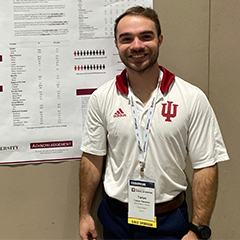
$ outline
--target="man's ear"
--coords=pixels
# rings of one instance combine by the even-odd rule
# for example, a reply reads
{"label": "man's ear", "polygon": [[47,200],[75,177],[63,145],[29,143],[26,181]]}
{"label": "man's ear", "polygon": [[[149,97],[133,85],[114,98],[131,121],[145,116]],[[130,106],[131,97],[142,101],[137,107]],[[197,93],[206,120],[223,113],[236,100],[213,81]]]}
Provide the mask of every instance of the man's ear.
{"label": "man's ear", "polygon": [[162,33],[159,37],[159,48],[162,44],[163,42],[163,37]]}
{"label": "man's ear", "polygon": [[118,49],[117,40],[116,39],[114,40],[116,48]]}

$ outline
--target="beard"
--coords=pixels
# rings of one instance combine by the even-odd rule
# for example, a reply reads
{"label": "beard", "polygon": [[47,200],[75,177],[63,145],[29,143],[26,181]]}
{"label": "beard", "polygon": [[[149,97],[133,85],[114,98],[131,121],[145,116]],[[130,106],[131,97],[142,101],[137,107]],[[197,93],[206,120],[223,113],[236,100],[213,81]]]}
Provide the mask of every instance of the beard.
{"label": "beard", "polygon": [[[152,52],[149,54],[149,58],[143,62],[132,62],[128,61],[128,58],[131,58],[127,55],[121,54],[119,54],[120,58],[125,66],[131,70],[132,70],[139,73],[143,72],[149,69],[154,65],[155,65],[158,59],[159,53],[159,49],[155,50],[157,51]],[[135,54],[137,53],[141,54],[142,53],[140,50],[139,52],[135,52]]]}

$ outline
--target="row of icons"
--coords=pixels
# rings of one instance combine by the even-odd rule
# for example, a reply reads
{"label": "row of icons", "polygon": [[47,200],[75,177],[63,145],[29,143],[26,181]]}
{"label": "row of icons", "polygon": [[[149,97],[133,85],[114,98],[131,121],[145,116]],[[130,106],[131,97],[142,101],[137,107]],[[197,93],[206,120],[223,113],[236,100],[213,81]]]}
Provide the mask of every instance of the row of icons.
{"label": "row of icons", "polygon": [[74,52],[74,56],[104,56],[105,54],[105,50],[75,50]]}
{"label": "row of icons", "polygon": [[105,64],[91,64],[87,65],[75,65],[74,68],[75,71],[92,70],[105,70],[106,67]]}

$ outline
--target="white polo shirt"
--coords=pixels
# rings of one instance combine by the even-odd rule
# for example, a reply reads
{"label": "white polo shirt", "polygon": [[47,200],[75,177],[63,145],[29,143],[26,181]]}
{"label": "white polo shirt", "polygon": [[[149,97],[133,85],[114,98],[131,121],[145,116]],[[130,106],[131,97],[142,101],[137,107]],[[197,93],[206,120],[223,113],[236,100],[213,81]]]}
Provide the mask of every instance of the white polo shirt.
{"label": "white polo shirt", "polygon": [[[224,161],[229,159],[215,115],[206,97],[202,91],[196,87],[175,76],[164,68],[160,67],[162,73],[162,77],[150,130],[149,141],[146,158],[145,175],[152,178],[156,181],[156,203],[165,202],[171,200],[182,191],[187,190],[187,182],[184,170],[186,166],[186,156],[189,155],[193,168],[196,169],[211,166],[218,162]],[[128,86],[126,78],[126,70],[125,70],[113,80],[103,85],[93,93],[90,99],[88,107],[88,114],[81,149],[84,152],[100,156],[107,155],[105,176],[104,177],[104,187],[107,194],[111,197],[119,200],[123,202],[128,202],[127,184],[129,175],[140,172],[139,160],[140,155],[135,136],[135,132],[128,91]],[[145,126],[148,109],[148,103],[145,107],[138,98],[136,101],[138,112],[139,122],[143,130]]]}

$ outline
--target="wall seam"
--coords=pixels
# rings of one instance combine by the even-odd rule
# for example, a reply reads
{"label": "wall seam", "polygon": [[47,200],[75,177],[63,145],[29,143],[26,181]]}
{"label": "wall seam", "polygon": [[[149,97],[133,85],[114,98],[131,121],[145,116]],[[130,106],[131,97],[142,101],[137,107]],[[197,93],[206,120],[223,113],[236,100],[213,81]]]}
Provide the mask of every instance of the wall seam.
{"label": "wall seam", "polygon": [[209,0],[209,22],[208,37],[208,87],[207,91],[208,99],[210,99],[210,73],[211,69],[210,71],[211,65],[211,57],[210,59],[211,55],[211,0]]}

